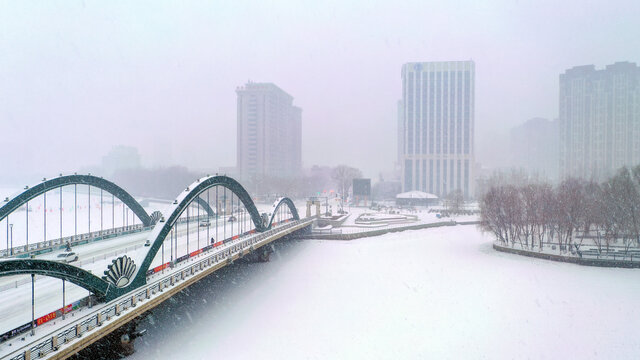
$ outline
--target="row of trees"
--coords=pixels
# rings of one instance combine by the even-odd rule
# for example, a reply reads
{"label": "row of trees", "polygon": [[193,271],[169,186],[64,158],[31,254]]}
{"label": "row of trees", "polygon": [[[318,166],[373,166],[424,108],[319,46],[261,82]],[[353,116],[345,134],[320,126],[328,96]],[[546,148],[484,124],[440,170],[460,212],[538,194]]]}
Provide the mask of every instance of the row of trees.
{"label": "row of trees", "polygon": [[572,250],[580,251],[580,247],[587,239],[601,251],[608,248],[614,242],[622,240],[626,253],[631,246],[640,246],[640,165],[633,169],[623,168],[604,183],[568,178],[553,188],[549,183],[520,178],[516,180],[495,176],[489,181],[489,187],[480,202],[482,226],[483,230],[492,233],[501,243],[513,245],[519,244],[523,248],[535,250],[545,249],[545,244],[556,243],[560,253]]}
{"label": "row of trees", "polygon": [[[241,182],[252,195],[283,194],[295,198],[302,198],[314,195],[328,189],[334,189],[346,197],[354,178],[362,177],[361,171],[355,168],[344,165],[333,167],[313,167],[307,175],[288,177],[264,176],[256,176]],[[128,191],[138,196],[153,197],[168,199],[172,199],[194,180],[205,175],[204,173],[191,171],[183,166],[150,169],[141,167],[121,169],[117,170],[109,179],[122,186]]]}
{"label": "row of trees", "polygon": [[321,167],[315,166],[311,168],[307,175],[301,176],[285,177],[256,175],[249,179],[243,183],[250,193],[259,195],[268,194],[286,194],[287,196],[301,198],[315,195],[331,189],[340,194],[346,198],[352,183],[353,179],[362,177],[362,172],[358,169],[344,165],[340,165],[335,167]]}

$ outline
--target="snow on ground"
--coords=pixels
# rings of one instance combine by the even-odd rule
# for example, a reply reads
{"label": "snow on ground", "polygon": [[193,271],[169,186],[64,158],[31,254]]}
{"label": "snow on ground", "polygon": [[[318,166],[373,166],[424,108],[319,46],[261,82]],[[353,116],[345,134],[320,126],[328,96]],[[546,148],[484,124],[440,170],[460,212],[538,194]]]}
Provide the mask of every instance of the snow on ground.
{"label": "snow on ground", "polygon": [[[399,211],[400,216],[407,216],[407,221],[390,220],[386,222],[382,219],[391,217],[398,216],[397,214],[389,214],[383,211],[377,211],[362,207],[345,208],[350,214],[339,229],[334,231],[345,234],[364,232],[378,229],[387,228],[404,227],[414,225],[453,221],[463,222],[464,221],[478,221],[478,215],[454,215],[450,217],[437,218],[436,213],[430,213],[427,208],[417,208],[416,211],[410,211],[406,209],[394,209],[394,211]],[[363,223],[356,223],[356,219],[363,214],[368,217],[373,217],[377,219],[369,224]]]}
{"label": "snow on ground", "polygon": [[156,309],[139,327],[148,329],[148,334],[135,342],[137,351],[130,359],[165,358],[207,359],[212,357],[228,359],[442,359],[582,358],[632,359],[640,352],[640,341],[634,334],[640,315],[637,302],[640,297],[639,270],[585,267],[496,252],[491,247],[491,238],[482,234],[473,226],[458,226],[396,233],[350,241],[297,241],[281,247],[269,263],[236,264],[205,280]]}

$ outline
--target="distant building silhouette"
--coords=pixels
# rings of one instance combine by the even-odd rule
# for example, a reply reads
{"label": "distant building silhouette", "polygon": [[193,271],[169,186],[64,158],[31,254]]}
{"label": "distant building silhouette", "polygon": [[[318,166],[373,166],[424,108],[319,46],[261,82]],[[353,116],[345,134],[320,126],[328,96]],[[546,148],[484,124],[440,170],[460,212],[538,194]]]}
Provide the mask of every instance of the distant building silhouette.
{"label": "distant building silhouette", "polygon": [[559,153],[559,134],[558,121],[551,121],[541,118],[533,118],[518,126],[511,129],[510,134],[510,150],[509,154],[510,166],[523,169],[528,173],[533,175],[535,174],[552,181],[556,181],[558,177]]}
{"label": "distant building silhouette", "polygon": [[114,146],[107,155],[103,156],[101,165],[102,169],[106,175],[111,176],[118,170],[131,169],[136,169],[141,167],[141,159],[137,148],[130,146],[121,146]]}
{"label": "distant building silhouette", "polygon": [[571,176],[601,181],[623,166],[632,166],[640,163],[640,69],[635,63],[619,62],[608,66],[603,70],[598,70],[592,65],[574,67],[561,74],[559,79],[560,173],[562,179]]}
{"label": "distant building silhouette", "polygon": [[402,148],[402,192],[418,190],[443,197],[455,190],[461,190],[466,198],[473,196],[474,182],[474,111],[475,65],[473,61],[407,63],[402,66],[403,95],[401,115],[403,119],[400,129],[403,133],[401,144]]}
{"label": "distant building silhouette", "polygon": [[293,97],[272,83],[249,83],[236,89],[237,97],[237,172],[243,180],[251,180],[257,177],[283,177],[299,176],[301,168],[301,109],[293,105]]}

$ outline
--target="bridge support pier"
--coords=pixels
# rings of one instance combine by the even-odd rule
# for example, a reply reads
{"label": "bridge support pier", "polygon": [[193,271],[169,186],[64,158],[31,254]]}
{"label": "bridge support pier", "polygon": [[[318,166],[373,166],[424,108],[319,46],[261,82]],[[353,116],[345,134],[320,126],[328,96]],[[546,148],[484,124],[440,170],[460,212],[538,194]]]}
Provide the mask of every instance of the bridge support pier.
{"label": "bridge support pier", "polygon": [[244,255],[243,258],[246,261],[251,263],[258,262],[267,262],[270,260],[270,256],[274,251],[272,246],[264,246],[260,248],[249,253]]}
{"label": "bridge support pier", "polygon": [[137,327],[141,318],[137,318],[114,331],[99,341],[84,349],[71,358],[78,359],[120,359],[123,357],[131,355],[135,352],[134,343],[135,339],[144,335],[147,330],[138,330]]}

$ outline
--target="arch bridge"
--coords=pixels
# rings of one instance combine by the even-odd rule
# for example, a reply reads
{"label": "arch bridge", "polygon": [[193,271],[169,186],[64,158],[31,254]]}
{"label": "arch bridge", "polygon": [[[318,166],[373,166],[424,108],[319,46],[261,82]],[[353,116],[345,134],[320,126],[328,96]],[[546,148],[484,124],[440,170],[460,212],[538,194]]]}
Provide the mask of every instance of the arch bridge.
{"label": "arch bridge", "polygon": [[[164,258],[164,247],[168,236],[183,230],[177,228],[181,223],[181,216],[193,206],[204,209],[208,218],[215,217],[217,222],[221,212],[224,212],[223,223],[231,222],[231,226],[243,227],[235,218],[233,199],[237,199],[246,211],[239,212],[243,217],[246,213],[249,217],[249,230],[241,234],[246,235],[270,231],[279,220],[294,221],[300,220],[298,212],[292,200],[286,197],[280,198],[273,204],[271,217],[265,222],[247,191],[235,180],[226,176],[207,176],[196,181],[179,194],[163,215],[156,215],[157,221],[147,236],[148,251],[140,256],[136,257],[123,256],[115,260],[105,271],[105,276],[99,277],[78,267],[52,260],[34,259],[10,259],[0,260],[0,277],[25,274],[35,274],[58,278],[75,284],[89,291],[104,301],[110,301],[147,284],[147,275],[153,272],[152,264],[161,250]],[[72,184],[84,184],[94,186],[109,192],[125,203],[140,219],[144,225],[152,225],[152,219],[135,199],[123,189],[112,182],[90,175],[70,175],[48,180],[27,189],[22,193],[10,199],[5,200],[6,204],[0,209],[0,221],[33,198],[53,189]],[[215,187],[217,199],[218,186],[224,188],[224,209],[219,208],[221,204],[216,200],[216,211],[212,209],[209,202],[202,199],[202,194]],[[163,269],[178,262],[177,241],[175,255],[169,263],[162,261]],[[227,190],[231,191],[231,213],[228,209],[228,199]],[[187,242],[189,234],[189,216],[187,216]],[[205,249],[198,246],[197,255]],[[210,244],[204,247],[211,249],[214,244]],[[187,250],[188,257],[194,255]]]}

